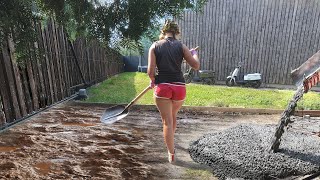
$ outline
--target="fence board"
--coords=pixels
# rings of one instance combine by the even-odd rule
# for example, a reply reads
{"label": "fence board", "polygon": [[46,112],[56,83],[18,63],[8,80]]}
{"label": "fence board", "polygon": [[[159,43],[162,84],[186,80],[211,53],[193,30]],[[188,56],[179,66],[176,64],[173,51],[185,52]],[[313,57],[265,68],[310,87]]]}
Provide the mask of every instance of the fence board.
{"label": "fence board", "polygon": [[278,50],[277,48],[277,44],[279,33],[279,23],[278,19],[281,17],[280,6],[281,1],[279,0],[273,2],[275,2],[275,13],[273,19],[272,37],[274,37],[274,40],[271,40],[271,51],[269,51],[270,56],[270,59],[274,59],[271,61],[269,61],[269,64],[268,69],[270,70],[269,73],[269,78],[267,82],[272,84],[275,80],[279,80],[277,79],[276,78],[277,74],[274,68],[272,67],[276,67],[278,66],[278,62],[276,61],[275,56]]}
{"label": "fence board", "polygon": [[271,71],[270,72],[270,77],[268,82],[273,84],[278,80],[280,80],[280,78],[278,74],[279,71],[276,71],[276,69],[271,67],[277,67],[279,64],[278,60],[276,57],[278,53],[279,49],[279,38],[282,31],[280,31],[280,21],[282,14],[283,10],[282,9],[282,5],[283,1],[282,0],[278,0],[278,3],[276,3],[276,11],[274,21],[274,26],[273,30],[275,39],[272,42],[272,46],[271,59],[273,59],[273,61],[271,61],[270,66]]}
{"label": "fence board", "polygon": [[[35,86],[37,89],[38,98],[39,104],[39,108],[45,107],[46,105],[45,99],[46,95],[46,90],[44,86],[44,81],[41,66],[41,64],[38,56],[35,55],[30,57],[34,59],[32,60],[30,60],[32,68],[35,81]],[[40,51],[38,48],[38,44],[36,43],[35,42],[34,46],[36,53],[40,53]]]}
{"label": "fence board", "polygon": [[[81,40],[77,40],[72,43],[73,44],[74,54],[72,54],[73,56],[73,61],[78,63],[80,66],[80,73],[81,71],[81,67],[80,63],[81,65],[80,61],[81,61],[79,57],[80,57],[79,54],[80,56],[80,51],[79,47],[80,43],[79,41]],[[79,77],[80,76],[77,76],[76,81],[77,84],[81,81]],[[72,46],[71,49],[72,51]],[[79,72],[79,69],[78,70]]]}
{"label": "fence board", "polygon": [[26,73],[26,68],[24,67],[20,67],[19,69],[21,76],[21,81],[23,82],[21,82],[24,94],[25,100],[25,104],[27,112],[27,114],[28,114],[32,113],[34,109],[33,108],[31,97],[31,95],[29,89],[29,83]]}
{"label": "fence board", "polygon": [[98,59],[99,63],[99,67],[98,68],[100,73],[99,78],[100,79],[104,77],[103,66],[103,53],[101,47],[98,46],[98,44],[97,44],[97,48],[99,55]]}
{"label": "fence board", "polygon": [[288,42],[289,38],[290,30],[289,28],[292,20],[292,14],[294,7],[294,3],[292,0],[292,2],[285,4],[287,3],[283,2],[283,9],[285,8],[283,15],[281,19],[287,19],[287,21],[281,21],[282,28],[281,29],[282,34],[279,38],[280,44],[279,52],[277,55],[277,59],[279,62],[280,67],[278,71],[279,81],[281,84],[285,84],[287,71],[289,71],[285,68],[286,66],[286,62],[287,60],[285,54],[286,56],[286,52],[285,52],[287,45],[288,47]]}
{"label": "fence board", "polygon": [[[312,17],[316,17],[318,18],[314,18],[311,24],[312,24],[312,28],[309,33],[309,38],[308,36],[309,41],[308,41],[309,43],[306,50],[311,49],[312,49],[312,52],[316,52],[316,48],[315,50],[314,45],[316,44],[315,40],[317,39],[317,31],[318,23],[317,25],[319,17],[319,15],[318,17],[319,13],[317,10],[317,2],[318,4],[317,0],[314,0],[313,3],[313,13]],[[316,38],[313,38],[314,37]]]}
{"label": "fence board", "polygon": [[3,111],[3,106],[1,96],[0,97],[0,127],[4,126],[6,124],[5,115]]}
{"label": "fence board", "polygon": [[60,90],[60,83],[58,75],[59,74],[58,69],[58,60],[56,56],[56,50],[55,45],[56,47],[55,40],[55,35],[54,31],[55,29],[55,25],[53,21],[51,20],[48,27],[50,28],[48,32],[50,35],[49,39],[50,45],[51,46],[47,46],[51,49],[49,50],[51,53],[51,58],[50,62],[51,66],[51,70],[52,82],[54,89],[53,88],[54,92],[55,102],[59,101],[60,99],[59,88]]}
{"label": "fence board", "polygon": [[[222,31],[222,21],[221,23],[222,17],[221,19],[222,15],[222,10],[223,12],[222,4],[222,0],[218,0],[218,25],[216,26],[218,35],[217,43],[220,44],[216,47],[218,48],[217,56],[217,60],[220,61],[221,61],[222,57],[222,49],[221,51],[222,37],[221,33]],[[221,79],[222,71],[223,71],[222,67],[222,63],[218,63],[219,67],[219,69],[221,73],[218,74],[219,78]]]}
{"label": "fence board", "polygon": [[[297,56],[300,61],[304,59],[305,60],[301,62],[303,62],[307,60],[307,59],[308,58],[304,57],[304,54],[307,50],[308,45],[307,44],[312,40],[308,39],[311,37],[308,35],[312,34],[308,31],[312,30],[313,24],[310,22],[314,19],[312,18],[308,18],[308,17],[313,15],[312,13],[313,1],[311,0],[307,0],[309,1],[305,1],[306,9],[304,12],[303,17],[304,21],[302,31],[303,36],[300,41],[302,41],[298,44],[302,44],[301,45],[299,49],[300,49],[299,55]],[[309,56],[311,57],[314,53],[313,53]]]}
{"label": "fence board", "polygon": [[97,66],[98,72],[98,77],[99,75],[98,79],[102,78],[103,74],[102,76],[101,64],[102,65],[100,60],[101,58],[101,53],[100,48],[96,45],[97,58],[98,64],[98,68]]}
{"label": "fence board", "polygon": [[292,33],[291,48],[289,56],[289,66],[293,69],[299,64],[299,60],[297,57],[297,56],[299,49],[299,37],[301,36],[302,20],[302,15],[304,7],[303,2],[298,0],[297,3],[297,8],[295,12],[294,27],[294,29]]}
{"label": "fence board", "polygon": [[257,9],[256,4],[253,0],[250,0],[249,12],[248,23],[248,41],[247,45],[248,49],[246,52],[247,66],[247,71],[245,72],[253,72],[252,69],[252,64],[254,63],[252,58],[253,50],[254,32],[254,25],[253,21],[255,16],[254,15],[254,11]]}
{"label": "fence board", "polygon": [[[312,42],[312,39],[311,39],[314,27],[314,24],[315,18],[306,18],[310,16],[312,17],[316,17],[316,13],[315,15],[316,10],[314,8],[316,4],[315,4],[314,0],[310,0],[306,5],[308,6],[308,10],[304,15],[304,19],[306,19],[307,20],[305,25],[304,26],[304,36],[302,46],[300,53],[299,59],[302,60],[304,59],[305,60],[301,62],[303,63],[306,60],[304,56],[304,53],[310,49],[309,47],[311,42]],[[312,55],[316,52],[312,53]],[[319,19],[318,20],[319,22]]]}
{"label": "fence board", "polygon": [[55,67],[56,77],[57,83],[56,81],[57,87],[57,92],[56,90],[58,100],[59,100],[63,99],[64,95],[64,93],[63,89],[64,89],[62,81],[63,80],[62,77],[61,64],[61,60],[59,54],[60,51],[59,46],[58,36],[57,27],[54,21],[52,21],[52,26],[53,44],[53,51],[55,59],[54,62],[56,62]]}
{"label": "fence board", "polygon": [[272,48],[271,43],[274,39],[272,39],[273,20],[275,11],[275,7],[274,6],[275,0],[270,0],[268,3],[268,7],[267,24],[266,23],[267,28],[266,31],[267,29],[266,39],[265,44],[266,42],[266,47],[263,49],[265,50],[263,55],[264,59],[264,66],[268,68],[265,68],[264,78],[264,82],[269,83],[270,74],[270,70],[269,67],[271,59],[270,57]]}
{"label": "fence board", "polygon": [[3,53],[2,53],[4,49],[3,48],[1,52],[0,50],[0,72],[4,72],[1,74],[0,75],[0,83],[2,84],[0,87],[0,95],[3,108],[1,108],[4,112],[6,118],[9,119],[14,119],[15,117],[13,111],[14,113],[14,109],[12,104],[9,100],[10,94],[10,90],[6,74],[4,73],[6,69],[4,62],[4,57]]}
{"label": "fence board", "polygon": [[86,58],[85,56],[87,64],[88,80],[87,78],[88,82],[91,82],[92,80],[91,73],[91,69],[90,58],[89,47],[87,47],[85,48],[86,54]]}
{"label": "fence board", "polygon": [[26,69],[27,67],[28,81],[29,79],[31,93],[33,105],[33,110],[35,110],[39,109],[39,104],[38,93],[37,89],[39,88],[36,86],[35,79],[33,73],[32,63],[31,61],[33,60],[29,59],[28,59],[26,63],[27,65]]}
{"label": "fence board", "polygon": [[209,3],[207,10],[209,14],[209,15],[204,17],[206,17],[206,24],[208,24],[209,41],[207,45],[209,50],[207,56],[204,56],[205,59],[207,57],[206,61],[210,62],[209,63],[209,67],[206,69],[214,69],[214,51],[213,53],[214,45],[214,33],[213,28],[215,20],[213,15],[214,13],[212,6],[213,8],[213,4],[214,5],[212,1],[207,2]]}
{"label": "fence board", "polygon": [[248,3],[248,7],[246,11],[247,11],[246,28],[246,39],[245,58],[246,65],[245,66],[246,70],[243,72],[250,72],[250,65],[251,61],[249,53],[251,52],[252,54],[251,49],[252,33],[252,15],[253,17],[252,13],[254,5],[252,1],[253,0],[250,0],[246,3]]}
{"label": "fence board", "polygon": [[18,97],[18,103],[20,107],[21,115],[23,116],[27,115],[26,105],[25,103],[25,99],[22,88],[22,84],[21,81],[18,67],[16,61],[14,53],[15,52],[14,47],[13,41],[12,38],[8,38],[8,43],[11,66],[13,71],[14,78],[13,78],[16,85],[16,89]]}
{"label": "fence board", "polygon": [[52,104],[55,102],[54,91],[52,76],[53,72],[52,74],[51,64],[50,62],[52,59],[52,54],[48,47],[49,46],[51,46],[50,42],[48,40],[49,38],[48,27],[47,27],[43,29],[42,36],[42,43],[45,54],[44,62],[43,62],[45,66],[43,69],[43,75],[47,77],[45,81],[45,85],[48,96],[47,105]]}
{"label": "fence board", "polygon": [[251,46],[251,52],[249,53],[251,61],[250,62],[252,63],[249,63],[250,67],[250,72],[259,72],[259,69],[253,65],[260,63],[259,62],[257,54],[257,44],[259,36],[260,30],[259,32],[259,28],[262,18],[262,8],[261,1],[256,2],[258,3],[252,3],[256,6],[253,7],[253,10],[254,8],[252,17],[251,22],[253,25],[253,29],[252,38],[253,38]]}
{"label": "fence board", "polygon": [[69,37],[65,34],[64,33],[64,38],[66,50],[66,57],[67,55],[66,64],[66,68],[68,73],[67,77],[68,75],[68,82],[70,86],[71,87],[75,85],[73,82],[74,77],[73,72],[75,72],[71,70],[75,69],[73,67],[73,59],[71,51],[70,44],[68,38]]}
{"label": "fence board", "polygon": [[[318,21],[320,18],[320,12],[318,9],[317,11],[317,15],[315,19],[316,24],[315,22],[315,24],[316,28],[314,32],[315,36],[316,37],[312,39],[314,40],[312,44],[313,45],[312,50],[313,48],[313,52],[317,52],[317,49],[320,49],[319,47],[320,41],[320,33],[317,32],[320,32],[320,22]],[[318,1],[316,1],[316,3],[315,7],[316,7],[320,6],[320,2]]]}
{"label": "fence board", "polygon": [[248,72],[247,69],[248,64],[246,55],[248,44],[248,36],[249,32],[248,23],[249,15],[250,1],[246,1],[246,6],[243,6],[243,9],[245,16],[243,16],[242,40],[241,41],[243,44],[243,46],[241,46],[241,58],[240,60],[244,63],[242,68],[243,72]]}
{"label": "fence board", "polygon": [[304,41],[300,38],[304,38],[303,35],[303,31],[304,21],[305,21],[303,17],[304,17],[304,14],[307,9],[307,7],[302,0],[301,2],[300,0],[300,6],[301,8],[298,14],[298,25],[296,29],[297,30],[295,36],[296,36],[295,39],[294,44],[295,42],[295,50],[291,53],[293,53],[293,58],[295,59],[294,64],[295,67],[298,66],[300,59],[299,60],[300,49],[303,48],[299,45]]}
{"label": "fence board", "polygon": [[240,23],[239,21],[239,17],[237,16],[237,12],[238,14],[240,10],[238,4],[240,2],[235,3],[234,4],[232,0],[230,2],[233,9],[233,12],[231,17],[230,18],[230,25],[229,23],[231,35],[230,39],[231,41],[230,49],[228,53],[229,54],[230,52],[230,56],[229,60],[226,65],[226,72],[225,76],[228,76],[235,66],[235,62],[239,60],[237,59],[236,58],[239,51],[238,41],[239,42],[238,32],[235,27]]}
{"label": "fence board", "polygon": [[[223,50],[228,48],[226,48],[227,40],[227,34],[226,29],[227,21],[227,17],[226,17],[228,13],[227,5],[227,1],[222,1],[222,8],[223,6],[222,13],[222,19],[221,34],[222,39],[221,48],[221,60],[225,62],[228,60],[226,54],[227,56],[227,52]],[[222,74],[227,74],[226,71],[225,67],[225,63],[223,63],[221,69],[222,67]]]}
{"label": "fence board", "polygon": [[69,87],[71,87],[70,85],[69,76],[68,76],[69,74],[67,70],[67,57],[66,44],[64,35],[64,31],[63,27],[60,27],[59,32],[59,36],[60,44],[59,42],[61,53],[60,51],[62,62],[61,61],[62,71],[63,80],[64,92],[64,97],[69,96],[71,95]]}
{"label": "fence board", "polygon": [[[245,17],[245,12],[246,6],[242,6],[240,3],[239,9],[240,7],[239,12],[240,14],[244,14],[243,16],[239,16],[239,27],[241,27],[237,30],[239,30],[239,34],[238,47],[239,53],[237,57],[237,60],[236,58],[234,64],[236,64],[240,61],[243,61],[243,50],[245,46],[245,44],[243,40],[244,39],[243,35],[244,37],[244,29],[245,25],[244,21]],[[224,77],[218,76],[222,79]],[[245,1],[239,1],[242,3]]]}
{"label": "fence board", "polygon": [[60,62],[60,70],[61,86],[62,98],[69,96],[67,95],[68,85],[66,83],[66,77],[65,64],[64,62],[66,59],[65,49],[63,39],[63,31],[62,27],[57,27],[57,31],[56,31],[58,46],[59,52],[58,50]]}
{"label": "fence board", "polygon": [[298,67],[300,65],[298,57],[300,49],[301,48],[299,44],[301,42],[300,39],[302,37],[302,33],[304,16],[304,12],[306,9],[306,5],[304,4],[304,0],[300,1],[299,2],[299,8],[300,6],[297,16],[298,14],[298,18],[296,19],[297,27],[296,25],[296,30],[294,36],[295,36],[294,39],[293,44],[294,42],[294,50],[290,53],[292,54],[292,58],[294,59],[293,63],[294,67]]}
{"label": "fence board", "polygon": [[[19,105],[18,100],[15,83],[14,82],[14,76],[13,69],[10,58],[9,51],[8,43],[6,41],[3,45],[2,49],[3,57],[3,73],[4,75],[7,79],[7,85],[9,90],[9,94],[10,94],[7,98],[3,98],[3,101],[6,102],[8,97],[8,100],[11,104],[12,103],[11,109],[14,115],[13,114],[13,118],[8,122],[11,122],[22,117],[20,110],[20,106]],[[11,98],[11,103],[9,100],[9,98]]]}
{"label": "fence board", "polygon": [[31,57],[32,58],[31,63],[34,74],[35,80],[35,84],[37,88],[39,103],[39,108],[42,108],[46,106],[47,105],[46,98],[48,96],[46,90],[45,85],[45,81],[43,75],[42,69],[44,68],[44,64],[43,62],[45,58],[46,54],[44,54],[44,50],[42,43],[42,33],[41,24],[36,22],[34,22],[35,29],[37,34],[37,42],[35,42],[33,43],[34,53]]}
{"label": "fence board", "polygon": [[[208,29],[208,24],[210,23],[206,23],[206,19],[204,18],[206,18],[201,12],[201,22],[202,26],[205,26],[205,28],[201,28],[199,27],[201,30],[201,34],[204,36],[200,36],[201,38],[201,44],[200,44],[203,50],[202,56],[207,57],[208,57],[208,45],[206,45],[204,44],[205,40],[205,38],[209,36],[208,31],[205,29]],[[209,61],[207,60],[202,58],[204,63],[205,63],[206,67],[210,66],[209,65]],[[207,7],[205,7],[204,10],[204,12],[207,12]]]}
{"label": "fence board", "polygon": [[[285,62],[284,69],[282,69],[283,74],[282,72],[283,77],[287,76],[286,75],[286,71],[284,70],[287,66],[288,67],[291,69],[292,69],[295,67],[291,65],[290,60],[292,60],[290,57],[290,53],[292,48],[292,44],[294,31],[295,24],[297,12],[298,6],[298,1],[300,0],[296,0],[293,2],[291,2],[293,7],[293,10],[290,11],[291,16],[290,17],[291,20],[289,21],[290,23],[287,27],[287,31],[286,31],[288,35],[286,38],[287,40],[287,44],[284,49],[283,54],[284,54],[284,58]],[[288,83],[290,81],[287,79],[285,79],[281,81],[284,84]]]}
{"label": "fence board", "polygon": [[262,78],[264,78],[264,63],[263,65],[264,60],[263,56],[264,46],[266,27],[267,22],[266,21],[267,13],[265,12],[268,12],[268,4],[267,6],[268,1],[267,0],[263,0],[261,6],[263,7],[262,14],[263,14],[262,17],[260,30],[259,34],[259,38],[257,43],[258,49],[258,60],[257,70],[262,74]]}
{"label": "fence board", "polygon": [[53,31],[53,27],[54,29],[52,22],[50,22],[48,26],[48,28],[46,28],[46,43],[48,44],[47,49],[48,47],[49,57],[50,57],[48,65],[49,65],[49,72],[51,77],[51,81],[50,82],[53,88],[53,102],[57,102],[58,100],[58,94],[57,96],[58,88],[58,79],[56,78],[56,74],[58,74],[55,67],[56,67],[57,60],[55,57],[54,52]]}

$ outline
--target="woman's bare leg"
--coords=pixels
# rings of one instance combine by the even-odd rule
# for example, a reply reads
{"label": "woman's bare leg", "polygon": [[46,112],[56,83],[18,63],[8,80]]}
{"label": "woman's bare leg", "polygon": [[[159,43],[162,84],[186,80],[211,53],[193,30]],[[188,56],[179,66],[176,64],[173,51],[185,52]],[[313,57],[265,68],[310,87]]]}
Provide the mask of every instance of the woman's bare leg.
{"label": "woman's bare leg", "polygon": [[174,135],[172,109],[172,100],[167,99],[155,98],[156,104],[160,113],[162,119],[163,125],[163,134],[164,138],[168,151],[172,154],[174,154]]}
{"label": "woman's bare leg", "polygon": [[172,101],[172,109],[173,125],[173,133],[175,133],[177,128],[175,127],[177,127],[177,123],[176,121],[178,112],[182,106],[184,102],[185,101]]}

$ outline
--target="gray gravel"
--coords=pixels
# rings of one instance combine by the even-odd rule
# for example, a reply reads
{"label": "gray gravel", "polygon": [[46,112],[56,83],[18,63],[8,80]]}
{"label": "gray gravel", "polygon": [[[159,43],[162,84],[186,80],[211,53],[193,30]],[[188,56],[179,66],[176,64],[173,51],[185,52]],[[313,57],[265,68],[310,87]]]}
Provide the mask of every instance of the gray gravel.
{"label": "gray gravel", "polygon": [[274,125],[260,125],[244,124],[226,130],[222,132],[214,133],[205,135],[190,144],[189,149],[190,156],[195,162],[208,165],[213,169],[214,174],[218,176],[221,179],[233,178],[256,179],[267,179],[291,177],[298,175],[312,174],[314,172],[320,170],[320,138],[315,135],[308,134],[292,129],[283,134],[281,146],[278,153],[273,153],[268,151],[271,142],[271,138],[275,132],[276,126]]}

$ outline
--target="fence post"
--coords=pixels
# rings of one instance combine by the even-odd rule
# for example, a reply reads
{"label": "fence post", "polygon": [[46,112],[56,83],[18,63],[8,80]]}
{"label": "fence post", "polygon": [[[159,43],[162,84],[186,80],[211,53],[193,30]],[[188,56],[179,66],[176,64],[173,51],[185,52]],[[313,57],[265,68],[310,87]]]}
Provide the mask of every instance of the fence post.
{"label": "fence post", "polygon": [[2,126],[3,127],[6,123],[5,116],[3,112],[3,107],[2,100],[0,97],[0,130]]}
{"label": "fence post", "polygon": [[13,75],[11,60],[9,54],[9,50],[8,46],[7,41],[5,41],[2,47],[3,59],[2,64],[4,76],[8,79],[6,80],[7,84],[8,94],[7,99],[4,97],[3,98],[3,102],[9,102],[3,105],[6,106],[10,104],[11,105],[7,107],[12,107],[8,110],[13,112],[13,117],[9,118],[11,119],[6,119],[10,122],[14,120],[22,117],[21,114],[16,93],[16,88],[14,80],[14,73]]}
{"label": "fence post", "polygon": [[23,93],[22,84],[18,67],[14,53],[15,51],[14,47],[14,43],[12,37],[9,37],[8,39],[8,43],[11,66],[12,67],[15,78],[14,78],[16,85],[16,89],[18,94],[18,98],[20,106],[20,108],[22,116],[28,115],[27,114],[27,110],[25,102],[25,97]]}
{"label": "fence post", "polygon": [[39,102],[37,90],[37,86],[35,85],[35,81],[33,73],[32,65],[31,63],[32,59],[30,58],[27,62],[27,67],[26,65],[27,72],[29,79],[30,86],[32,99],[33,103],[33,108],[34,110],[38,110],[39,108]]}
{"label": "fence post", "polygon": [[[0,72],[2,72],[2,74],[0,74],[0,82],[1,86],[0,87],[0,91],[1,105],[3,105],[3,108],[0,109],[3,110],[5,114],[6,119],[3,125],[5,124],[7,120],[14,119],[13,110],[12,104],[9,99],[10,95],[10,91],[8,86],[8,82],[5,76],[5,69],[3,55],[0,50]],[[1,50],[4,51],[4,49]]]}
{"label": "fence post", "polygon": [[78,68],[81,78],[84,84],[86,84],[86,82],[84,78],[84,76],[81,70],[78,59],[75,52],[74,47],[70,39],[68,34],[66,32],[67,40],[71,48],[72,54],[75,59],[77,68]]}

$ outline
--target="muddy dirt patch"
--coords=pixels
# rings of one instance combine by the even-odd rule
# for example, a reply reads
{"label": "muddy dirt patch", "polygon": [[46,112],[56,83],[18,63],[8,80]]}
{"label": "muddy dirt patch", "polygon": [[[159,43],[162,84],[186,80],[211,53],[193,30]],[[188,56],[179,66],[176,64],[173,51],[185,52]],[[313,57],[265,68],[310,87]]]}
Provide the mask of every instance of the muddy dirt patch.
{"label": "muddy dirt patch", "polygon": [[167,162],[167,152],[163,142],[161,121],[158,111],[134,110],[125,118],[111,125],[100,124],[100,117],[105,109],[103,105],[93,105],[89,106],[64,103],[39,114],[5,131],[0,134],[0,177],[11,179],[218,179],[213,175],[210,167],[196,163],[191,159],[188,150],[189,144],[205,134],[219,132],[243,123],[256,124],[276,124],[279,119],[279,115],[228,115],[217,113],[206,114],[202,113],[180,113],[178,123],[177,134],[175,138],[177,155],[176,165],[172,165]]}

